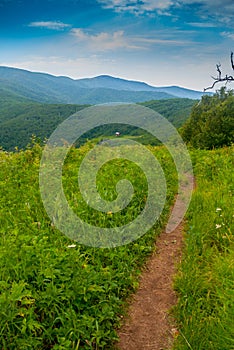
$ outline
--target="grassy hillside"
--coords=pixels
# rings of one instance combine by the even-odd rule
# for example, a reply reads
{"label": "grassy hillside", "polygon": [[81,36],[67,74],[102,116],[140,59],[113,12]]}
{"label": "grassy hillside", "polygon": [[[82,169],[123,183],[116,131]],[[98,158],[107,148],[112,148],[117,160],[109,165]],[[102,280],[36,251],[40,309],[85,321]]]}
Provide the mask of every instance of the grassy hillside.
{"label": "grassy hillside", "polygon": [[[150,149],[155,152],[165,172],[168,187],[167,202],[162,216],[153,229],[140,239],[126,246],[110,249],[88,248],[71,241],[56,229],[46,214],[41,201],[38,182],[38,173],[41,151],[40,146],[36,145],[30,150],[14,153],[0,152],[0,290],[0,348],[4,350],[26,349],[30,350],[63,349],[109,349],[116,338],[115,329],[121,320],[126,298],[136,289],[141,266],[154,247],[154,241],[166,220],[176,189],[176,178],[172,160],[164,148]],[[113,195],[113,183],[126,176],[132,181],[136,194],[125,211],[125,215],[98,213],[82,204],[77,187],[77,167],[90,147],[87,145],[80,149],[71,151],[64,167],[64,188],[70,204],[75,212],[81,213],[86,220],[99,226],[115,226],[121,224],[123,220],[131,221],[144,207],[147,190],[145,179],[140,169],[131,162],[120,160],[101,169],[98,179],[100,192],[108,199]]]}
{"label": "grassy hillside", "polygon": [[[74,113],[87,106],[81,105],[44,104],[32,102],[18,97],[5,91],[4,95],[0,90],[0,145],[6,150],[14,150],[15,147],[21,148],[25,148],[30,141],[32,134],[43,140],[48,137],[60,123]],[[177,127],[180,127],[185,120],[189,117],[190,110],[194,104],[194,100],[184,99],[169,99],[171,100],[150,101],[141,105],[151,108],[160,113]],[[102,127],[87,134],[83,139],[101,136],[107,136],[114,135],[116,130],[116,124],[109,127]],[[118,128],[121,134],[128,135],[142,136],[143,132],[134,128],[123,126],[120,129],[118,125]],[[157,142],[151,137],[145,135],[140,141],[147,144]]]}
{"label": "grassy hillside", "polygon": [[179,294],[179,302],[175,314],[178,321],[179,335],[174,350],[221,350],[234,349],[234,325],[233,321],[234,309],[234,214],[234,178],[233,174],[234,162],[234,147],[213,151],[193,151],[193,158],[197,185],[187,217],[187,226],[185,238],[186,244],[181,269],[176,281],[176,288]]}

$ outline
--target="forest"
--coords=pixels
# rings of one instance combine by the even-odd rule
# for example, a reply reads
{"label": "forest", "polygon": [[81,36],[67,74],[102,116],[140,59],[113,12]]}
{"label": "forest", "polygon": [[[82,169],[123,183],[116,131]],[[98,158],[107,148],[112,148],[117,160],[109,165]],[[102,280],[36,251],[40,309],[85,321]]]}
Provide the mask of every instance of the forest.
{"label": "forest", "polygon": [[[19,99],[11,95],[0,95],[0,144],[3,149],[12,151],[16,147],[19,149],[25,149],[33,136],[42,142],[51,135],[54,130],[60,123],[71,115],[88,106],[88,105],[52,104],[43,104]],[[176,127],[180,127],[189,116],[191,109],[194,104],[194,100],[179,98],[172,99],[156,100],[142,103],[143,106],[151,108],[161,114],[171,122]],[[78,145],[84,144],[88,139],[112,136],[115,135],[116,125],[104,126],[90,131],[79,140]],[[158,144],[154,138],[142,131],[137,130],[129,126],[123,125],[119,128],[122,135],[142,136],[142,143],[149,143]]]}

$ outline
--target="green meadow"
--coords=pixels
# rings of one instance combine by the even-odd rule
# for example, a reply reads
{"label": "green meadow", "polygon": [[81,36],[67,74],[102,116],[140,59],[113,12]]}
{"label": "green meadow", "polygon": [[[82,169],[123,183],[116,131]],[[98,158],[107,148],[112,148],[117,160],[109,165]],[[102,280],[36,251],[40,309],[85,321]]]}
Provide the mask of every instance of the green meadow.
{"label": "green meadow", "polygon": [[[127,245],[110,249],[105,249],[86,247],[72,241],[55,228],[45,211],[40,196],[38,175],[42,148],[36,143],[31,149],[14,153],[0,152],[1,215],[0,256],[0,349],[109,349],[117,338],[116,331],[126,309],[126,299],[138,287],[138,279],[142,265],[155,248],[154,244],[156,236],[160,233],[167,220],[169,211],[177,188],[177,177],[172,158],[164,148],[150,148],[161,164],[167,179],[167,198],[163,213],[155,226],[141,238]],[[72,149],[65,162],[63,176],[64,189],[71,207],[84,219],[97,226],[123,225],[123,221],[131,221],[144,207],[147,194],[147,184],[144,174],[134,163],[119,159],[101,168],[98,180],[99,190],[107,200],[115,196],[114,182],[126,177],[133,182],[135,193],[122,218],[118,213],[98,213],[79,200],[80,194],[77,190],[77,167],[92,145],[88,144],[78,149]]]}
{"label": "green meadow", "polygon": [[[26,151],[10,152],[0,151],[1,216],[0,259],[0,348],[5,349],[111,349],[117,338],[116,331],[126,311],[126,300],[136,290],[141,269],[146,259],[155,250],[155,240],[165,224],[177,189],[177,176],[172,159],[164,147],[149,147],[161,164],[167,180],[167,200],[161,217],[152,229],[139,239],[127,245],[110,249],[102,249],[83,246],[69,239],[57,230],[45,212],[40,196],[38,175],[42,148],[36,144]],[[196,180],[196,185],[186,218],[185,235],[185,244],[182,262],[175,280],[175,287],[180,301],[173,311],[179,331],[173,348],[180,350],[190,349],[197,350],[225,350],[234,349],[234,325],[233,321],[234,307],[234,245],[233,234],[234,230],[233,165],[233,147],[214,150],[191,150]],[[64,166],[63,183],[68,200],[73,209],[86,220],[101,227],[116,225],[120,225],[138,215],[144,207],[147,190],[144,174],[133,163],[119,159],[102,168],[98,178],[99,190],[106,199],[113,199],[116,194],[114,183],[126,177],[133,182],[135,194],[125,212],[124,219],[117,213],[97,213],[81,201],[77,183],[77,168],[92,144],[90,143],[78,149],[71,149]]]}

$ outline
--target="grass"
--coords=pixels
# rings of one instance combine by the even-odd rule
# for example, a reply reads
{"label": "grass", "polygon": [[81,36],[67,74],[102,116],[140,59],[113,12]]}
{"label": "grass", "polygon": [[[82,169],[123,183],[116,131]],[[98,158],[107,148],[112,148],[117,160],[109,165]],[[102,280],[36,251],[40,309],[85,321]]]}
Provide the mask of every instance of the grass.
{"label": "grass", "polygon": [[[130,294],[136,290],[142,266],[154,249],[155,237],[159,234],[167,220],[170,207],[176,191],[176,172],[171,158],[163,147],[150,148],[156,155],[162,166],[167,179],[167,201],[162,215],[154,227],[142,237],[128,245],[110,249],[88,248],[70,240],[55,228],[45,211],[41,201],[38,180],[38,174],[42,149],[37,144],[30,149],[14,153],[0,152],[0,268],[0,346],[1,350],[94,349],[111,349],[117,337],[116,330],[125,311],[126,301]],[[192,151],[192,155],[197,184],[187,216],[184,253],[179,272],[175,282],[175,287],[179,296],[179,301],[174,311],[179,331],[174,346],[174,350],[234,350],[234,325],[233,321],[234,309],[234,242],[233,238],[234,226],[233,212],[234,202],[233,155],[234,147],[212,151]],[[73,209],[86,220],[100,226],[122,225],[137,216],[144,206],[147,189],[144,175],[134,164],[119,159],[101,168],[97,182],[99,191],[106,200],[113,200],[116,195],[114,184],[122,178],[131,180],[136,192],[129,205],[124,211],[124,215],[98,213],[82,202],[77,183],[77,167],[92,146],[88,144],[78,150],[72,149],[64,165],[63,179],[64,189],[68,200]]]}
{"label": "grass", "polygon": [[173,349],[180,350],[230,350],[234,349],[234,254],[234,177],[233,173],[234,159],[234,147],[211,151],[193,151],[194,169],[197,182],[197,186],[187,216],[187,225],[185,237],[186,245],[180,271],[174,284],[179,296],[179,302],[175,310],[175,314],[180,332]]}
{"label": "grass", "polygon": [[[138,279],[142,266],[146,259],[153,251],[155,238],[159,233],[166,222],[171,204],[177,188],[176,174],[172,160],[164,148],[151,148],[162,165],[167,179],[167,200],[163,213],[155,226],[142,237],[128,245],[112,249],[89,248],[73,242],[56,229],[44,210],[40,196],[38,180],[38,174],[42,149],[37,144],[30,149],[14,153],[0,152],[0,209],[1,213],[0,222],[0,344],[1,350],[30,349],[41,350],[52,349],[56,350],[69,349],[110,349],[117,338],[116,331],[124,312],[126,298],[138,287]],[[72,149],[64,167],[63,179],[65,191],[70,204],[78,213],[83,212],[83,217],[99,226],[119,225],[137,215],[144,206],[147,189],[144,174],[131,163],[118,161],[118,171],[110,164],[101,168],[98,185],[101,193],[107,199],[116,196],[113,182],[125,177],[132,178],[136,193],[124,214],[124,218],[117,214],[112,216],[89,209],[83,204],[78,205],[80,196],[77,186],[77,166],[91,146],[87,145],[78,150]]]}

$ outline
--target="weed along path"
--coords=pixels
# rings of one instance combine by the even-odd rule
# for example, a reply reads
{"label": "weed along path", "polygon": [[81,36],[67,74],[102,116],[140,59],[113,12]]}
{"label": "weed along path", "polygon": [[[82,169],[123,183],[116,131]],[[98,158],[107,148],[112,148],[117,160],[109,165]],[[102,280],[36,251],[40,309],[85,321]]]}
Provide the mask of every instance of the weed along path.
{"label": "weed along path", "polygon": [[176,267],[181,258],[183,241],[183,222],[171,233],[162,232],[156,242],[156,250],[147,263],[141,276],[139,288],[134,296],[129,308],[129,314],[119,332],[120,339],[117,345],[117,349],[124,350],[142,350],[146,349],[157,350],[164,350],[172,348],[173,339],[177,331],[173,326],[173,322],[169,315],[169,311],[172,306],[176,304],[176,295],[173,289],[173,277],[176,273]]}

